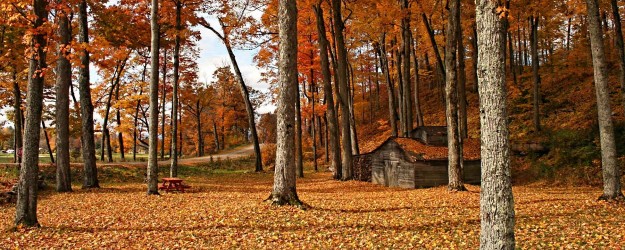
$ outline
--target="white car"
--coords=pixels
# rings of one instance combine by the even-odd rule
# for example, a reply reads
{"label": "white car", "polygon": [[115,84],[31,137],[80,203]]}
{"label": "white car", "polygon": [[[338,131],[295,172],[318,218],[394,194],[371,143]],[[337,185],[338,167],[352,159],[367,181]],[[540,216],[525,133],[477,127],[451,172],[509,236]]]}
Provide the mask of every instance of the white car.
{"label": "white car", "polygon": [[15,150],[11,149],[7,150],[6,149],[6,153],[11,154],[15,153]]}

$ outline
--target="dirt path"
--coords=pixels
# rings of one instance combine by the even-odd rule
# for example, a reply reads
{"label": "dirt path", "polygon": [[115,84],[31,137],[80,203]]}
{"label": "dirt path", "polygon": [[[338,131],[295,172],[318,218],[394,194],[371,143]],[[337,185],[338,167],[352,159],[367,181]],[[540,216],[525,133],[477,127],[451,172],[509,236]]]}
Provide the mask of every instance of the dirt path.
{"label": "dirt path", "polygon": [[[206,162],[210,162],[211,157],[215,160],[229,159],[233,159],[250,156],[254,154],[254,149],[253,144],[238,147],[227,151],[212,155],[200,157],[184,158],[180,159],[179,162],[181,164],[197,164]],[[147,162],[115,162],[111,163],[99,163],[96,165],[101,166],[127,165],[146,166]],[[161,160],[157,163],[160,165],[166,165],[170,163],[170,160]]]}

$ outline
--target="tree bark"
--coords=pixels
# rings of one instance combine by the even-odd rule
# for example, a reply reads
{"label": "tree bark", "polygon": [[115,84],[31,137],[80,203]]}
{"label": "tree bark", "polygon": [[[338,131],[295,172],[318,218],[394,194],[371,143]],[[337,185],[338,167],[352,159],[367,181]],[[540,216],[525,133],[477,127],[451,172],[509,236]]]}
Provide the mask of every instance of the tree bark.
{"label": "tree bark", "polygon": [[459,133],[460,129],[458,115],[458,99],[456,54],[458,46],[458,35],[460,12],[460,0],[449,0],[449,19],[447,27],[446,52],[445,58],[446,80],[446,85],[445,90],[447,130],[448,144],[448,179],[449,177],[448,189],[455,191],[465,191],[463,179],[463,166],[462,143],[462,139]]}
{"label": "tree bark", "polygon": [[279,88],[277,111],[277,142],[276,161],[273,190],[269,198],[273,205],[290,205],[301,206],[302,204],[298,197],[296,190],[294,135],[295,103],[297,95],[298,76],[297,69],[297,13],[296,0],[279,0],[279,9],[278,13],[279,27],[279,56],[278,60],[279,76]]}
{"label": "tree bark", "polygon": [[534,127],[535,131],[541,131],[540,118],[540,90],[541,78],[539,72],[538,42],[538,33],[539,17],[530,16],[531,34],[531,40],[530,44],[531,48],[532,66],[533,72],[533,119]]}
{"label": "tree bark", "polygon": [[337,54],[337,66],[339,93],[339,103],[341,115],[342,153],[342,180],[349,180],[353,178],[352,173],[352,144],[350,131],[350,127],[349,88],[347,78],[347,53],[345,45],[343,31],[345,27],[343,21],[341,11],[341,0],[333,0],[331,1],[334,24],[334,32]]}
{"label": "tree bark", "polygon": [[599,9],[597,0],[586,0],[588,15],[593,64],[596,95],[597,99],[598,116],[602,161],[602,167],[604,187],[603,193],[599,199],[604,200],[608,200],[623,199],[620,181],[620,171],[617,159],[613,124],[608,85],[607,67],[601,27],[601,21],[599,15]]}
{"label": "tree bark", "polygon": [[509,143],[509,132],[507,122],[505,79],[505,63],[503,55],[505,51],[502,45],[502,26],[497,1],[491,0],[476,0],[476,16],[477,28],[479,52],[478,59],[478,76],[480,101],[481,147],[481,165],[482,173],[480,203],[481,232],[480,239],[480,249],[515,249],[514,227],[515,221],[514,204],[511,181]]}
{"label": "tree bark", "polygon": [[[56,154],[57,158],[56,171],[56,190],[59,192],[67,192],[72,191],[71,185],[70,164],[69,141],[69,89],[71,82],[71,65],[69,60],[71,37],[70,23],[68,14],[63,8],[57,9],[58,35],[60,40],[58,46],[57,64],[56,95],[55,106],[56,104]],[[64,7],[61,1],[56,1]]]}
{"label": "tree bark", "polygon": [[328,131],[326,132],[329,143],[329,151],[331,151],[331,166],[333,170],[333,177],[338,180],[342,178],[342,165],[340,151],[340,144],[338,126],[338,120],[337,113],[334,107],[334,98],[331,83],[331,77],[329,60],[328,55],[328,46],[329,44],[326,36],[326,32],[322,7],[321,9],[321,4],[316,4],[314,8],[316,15],[316,20],[319,39],[318,40],[320,55],[320,60],[323,83],[325,98],[325,103],[327,107],[326,118],[326,124]]}
{"label": "tree bark", "polygon": [[[95,145],[94,126],[93,111],[94,109],[91,98],[90,79],[90,70],[89,72],[90,58],[89,51],[84,47],[80,56],[81,65],[79,69],[80,74],[79,79],[80,106],[81,108],[81,129],[82,133],[81,137],[82,153],[84,164],[84,175],[82,188],[99,188],[99,182],[97,176]],[[79,8],[79,42],[85,46],[89,44],[87,3],[86,0],[81,0]]]}
{"label": "tree bark", "polygon": [[149,99],[149,114],[150,118],[149,123],[149,152],[147,172],[147,180],[148,184],[147,193],[149,195],[158,195],[158,165],[157,158],[158,136],[158,117],[159,113],[158,106],[159,70],[159,38],[158,9],[158,0],[152,0],[151,13],[151,71]]}
{"label": "tree bark", "polygon": [[[44,80],[43,75],[40,71],[46,68],[46,57],[47,35],[44,31],[33,34],[30,38],[31,55],[29,55],[29,74],[28,76],[27,109],[24,142],[23,161],[18,182],[18,189],[15,221],[15,226],[38,227],[37,210],[38,177],[39,169],[38,165],[39,157],[40,122],[42,113]],[[42,0],[33,0],[33,11],[36,19],[32,23],[32,28],[36,30],[42,26],[48,17],[48,1]]]}

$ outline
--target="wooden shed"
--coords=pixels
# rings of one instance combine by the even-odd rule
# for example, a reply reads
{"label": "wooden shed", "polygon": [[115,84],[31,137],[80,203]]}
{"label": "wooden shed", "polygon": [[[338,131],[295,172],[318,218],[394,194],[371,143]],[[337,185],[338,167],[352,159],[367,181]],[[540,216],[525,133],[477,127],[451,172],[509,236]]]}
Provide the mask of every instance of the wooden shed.
{"label": "wooden shed", "polygon": [[[447,146],[426,144],[420,139],[411,138],[391,137],[372,151],[354,157],[354,170],[355,178],[362,181],[368,181],[390,187],[417,188],[448,185]],[[464,182],[470,184],[479,184],[481,179],[479,141],[475,139],[465,141],[464,156]],[[440,142],[437,138],[435,141]]]}

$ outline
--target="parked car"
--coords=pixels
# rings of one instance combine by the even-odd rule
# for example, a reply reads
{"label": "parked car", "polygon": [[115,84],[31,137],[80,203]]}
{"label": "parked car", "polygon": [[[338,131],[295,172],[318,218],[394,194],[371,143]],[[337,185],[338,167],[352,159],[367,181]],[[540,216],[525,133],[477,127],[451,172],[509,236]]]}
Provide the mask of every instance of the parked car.
{"label": "parked car", "polygon": [[5,151],[7,152],[5,153],[11,154],[15,153],[15,150],[11,149],[9,149]]}

